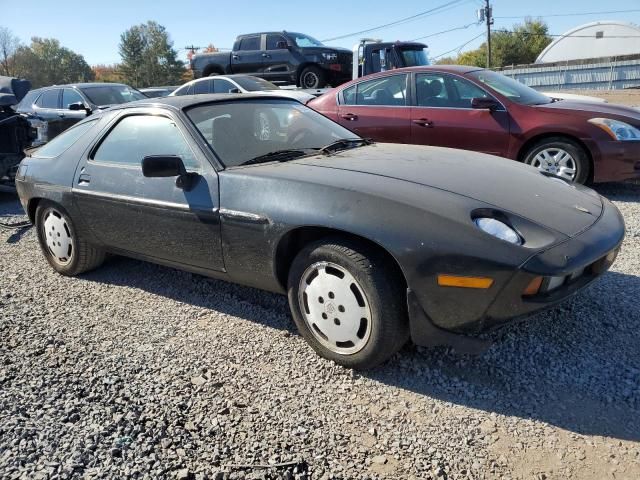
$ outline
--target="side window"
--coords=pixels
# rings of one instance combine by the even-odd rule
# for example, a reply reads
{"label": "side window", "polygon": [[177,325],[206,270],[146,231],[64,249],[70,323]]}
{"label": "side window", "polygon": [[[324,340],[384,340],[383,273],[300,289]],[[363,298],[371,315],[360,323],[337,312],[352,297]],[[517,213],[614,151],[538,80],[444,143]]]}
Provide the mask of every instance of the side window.
{"label": "side window", "polygon": [[212,88],[213,80],[211,79],[207,79],[209,80],[205,80],[197,82],[193,85],[193,94],[205,94],[213,92],[211,86]]}
{"label": "side window", "polygon": [[245,37],[240,40],[239,50],[244,51],[249,51],[260,50],[260,36],[253,36],[249,37]]}
{"label": "side window", "polygon": [[454,91],[457,97],[459,108],[471,108],[471,100],[474,98],[491,98],[489,94],[477,86],[465,80],[456,77],[452,77],[451,82]]}
{"label": "side window", "polygon": [[445,81],[446,75],[438,74],[416,74],[416,98],[418,106],[443,107],[456,107],[455,103],[449,96],[448,90]]}
{"label": "side window", "polygon": [[229,90],[233,89],[237,87],[230,82],[226,80],[221,79],[217,79],[215,80],[214,81],[214,88],[213,93],[229,93]]}
{"label": "side window", "polygon": [[44,92],[37,101],[36,105],[42,108],[57,109],[59,108],[58,100],[59,96],[60,89],[52,89]]}
{"label": "side window", "polygon": [[189,90],[190,86],[188,87],[182,87],[176,90],[175,91],[173,95],[176,96],[180,96],[187,95]]}
{"label": "side window", "polygon": [[407,75],[403,74],[401,75],[393,75],[361,82],[356,85],[355,95],[351,92],[345,91],[344,97],[347,104],[354,105],[387,106],[406,106],[407,81]]}
{"label": "side window", "polygon": [[84,101],[80,94],[73,89],[65,88],[64,90],[63,88],[62,107],[64,109],[68,109],[70,104],[79,103],[84,104]]}
{"label": "side window", "polygon": [[344,90],[343,91],[343,104],[348,105],[356,105],[356,95],[357,85],[354,85]]}
{"label": "side window", "polygon": [[103,140],[93,156],[93,161],[140,166],[143,158],[149,155],[176,155],[181,157],[187,169],[196,169],[200,166],[187,142],[174,121],[166,117],[147,115],[132,115],[122,118]]}
{"label": "side window", "polygon": [[38,96],[42,92],[38,91],[31,91],[27,93],[27,94],[17,106],[15,110],[21,112],[26,111],[30,111],[34,103]]}
{"label": "side window", "polygon": [[281,47],[279,48],[278,44],[282,42],[287,43],[286,39],[282,36],[280,35],[268,34],[266,38],[266,49],[269,50],[278,50],[283,48]]}

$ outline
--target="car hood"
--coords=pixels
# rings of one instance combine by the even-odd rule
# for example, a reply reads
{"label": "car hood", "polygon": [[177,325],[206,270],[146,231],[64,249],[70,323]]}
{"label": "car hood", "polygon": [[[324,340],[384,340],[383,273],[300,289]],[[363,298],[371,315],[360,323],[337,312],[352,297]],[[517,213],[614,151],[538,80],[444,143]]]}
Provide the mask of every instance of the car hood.
{"label": "car hood", "polygon": [[538,110],[549,112],[553,112],[564,113],[572,115],[578,115],[591,118],[600,117],[624,117],[635,120],[634,124],[640,123],[640,110],[632,107],[607,103],[600,103],[569,100],[563,100],[543,105],[533,106]]}
{"label": "car hood", "polygon": [[602,202],[599,195],[590,189],[578,185],[574,186],[545,176],[536,169],[508,159],[468,151],[426,146],[386,144],[376,144],[343,151],[331,156],[319,156],[302,158],[292,163],[357,172],[367,175],[376,175],[414,183],[468,197],[501,210],[511,212],[567,236],[573,236],[590,227],[599,217],[602,211]]}

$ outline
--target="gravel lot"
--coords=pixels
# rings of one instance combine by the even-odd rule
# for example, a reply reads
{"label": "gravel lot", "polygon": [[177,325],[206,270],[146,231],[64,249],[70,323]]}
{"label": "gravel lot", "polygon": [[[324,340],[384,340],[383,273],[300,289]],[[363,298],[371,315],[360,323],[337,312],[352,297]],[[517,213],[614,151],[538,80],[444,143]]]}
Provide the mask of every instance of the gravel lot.
{"label": "gravel lot", "polygon": [[[430,350],[409,346],[384,367],[360,375],[318,358],[295,331],[283,297],[128,259],[112,258],[99,270],[72,280],[54,273],[40,254],[33,229],[14,233],[0,229],[0,478],[210,478],[305,478],[582,479],[640,479],[640,185],[599,186],[599,191],[615,201],[627,221],[627,238],[613,270],[571,302],[493,335],[494,345],[481,357],[461,356],[443,348]],[[0,215],[22,215],[14,195],[0,194]]]}

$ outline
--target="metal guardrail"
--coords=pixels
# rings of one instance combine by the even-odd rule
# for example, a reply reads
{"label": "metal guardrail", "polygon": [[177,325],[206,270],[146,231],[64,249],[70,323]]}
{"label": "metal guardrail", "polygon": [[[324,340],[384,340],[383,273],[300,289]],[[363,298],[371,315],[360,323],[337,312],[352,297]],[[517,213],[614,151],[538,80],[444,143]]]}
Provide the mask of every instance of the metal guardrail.
{"label": "metal guardrail", "polygon": [[613,90],[640,87],[640,55],[631,57],[616,57],[590,60],[586,62],[571,62],[548,64],[535,64],[523,66],[507,67],[498,70],[503,74],[517,80],[526,85],[536,89],[549,89],[560,90],[564,89]]}

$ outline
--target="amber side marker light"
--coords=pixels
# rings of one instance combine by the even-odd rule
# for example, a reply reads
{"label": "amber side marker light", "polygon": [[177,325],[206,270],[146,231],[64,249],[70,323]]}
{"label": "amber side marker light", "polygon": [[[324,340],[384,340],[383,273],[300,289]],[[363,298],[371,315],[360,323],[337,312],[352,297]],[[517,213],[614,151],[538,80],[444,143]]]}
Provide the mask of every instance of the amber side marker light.
{"label": "amber side marker light", "polygon": [[536,295],[539,291],[541,287],[543,281],[543,277],[539,276],[534,278],[533,278],[526,288],[525,289],[523,293],[524,296],[529,296]]}
{"label": "amber side marker light", "polygon": [[454,275],[438,274],[438,284],[439,286],[467,288],[484,289],[488,289],[493,285],[494,281],[492,278],[484,277],[455,276]]}

